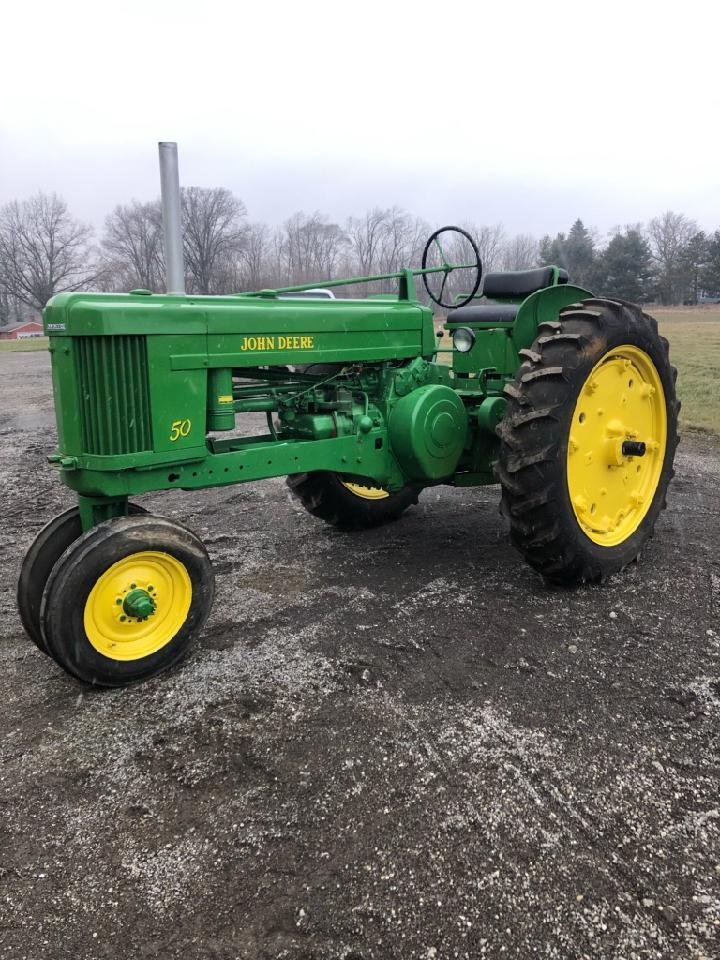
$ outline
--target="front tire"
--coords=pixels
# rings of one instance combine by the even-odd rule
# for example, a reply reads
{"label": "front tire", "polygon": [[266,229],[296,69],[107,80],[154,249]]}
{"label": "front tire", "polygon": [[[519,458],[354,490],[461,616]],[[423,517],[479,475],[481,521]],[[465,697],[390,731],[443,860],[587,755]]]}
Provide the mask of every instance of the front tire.
{"label": "front tire", "polygon": [[[24,557],[18,582],[17,593],[17,601],[20,618],[26,633],[42,653],[49,653],[43,637],[40,621],[40,613],[43,593],[54,564],[71,544],[82,535],[82,526],[79,509],[75,506],[52,518],[39,532]],[[128,502],[128,513],[132,515],[145,514],[145,510],[137,505]]]}
{"label": "front tire", "polygon": [[602,581],[639,557],[665,504],[677,442],[678,403],[675,390],[676,371],[669,361],[667,341],[658,334],[656,321],[636,306],[609,300],[591,299],[561,310],[558,321],[541,325],[531,350],[521,351],[524,359],[513,384],[506,386],[507,411],[498,431],[501,443],[497,472],[502,486],[501,510],[510,521],[512,541],[529,563],[549,581],[562,584]]}
{"label": "front tire", "polygon": [[104,687],[117,687],[147,679],[175,665],[185,656],[194,637],[201,631],[211,609],[214,592],[214,579],[211,564],[202,542],[189,530],[168,519],[146,515],[121,517],[99,524],[74,541],[54,565],[43,594],[40,619],[47,651],[67,673],[87,683]]}

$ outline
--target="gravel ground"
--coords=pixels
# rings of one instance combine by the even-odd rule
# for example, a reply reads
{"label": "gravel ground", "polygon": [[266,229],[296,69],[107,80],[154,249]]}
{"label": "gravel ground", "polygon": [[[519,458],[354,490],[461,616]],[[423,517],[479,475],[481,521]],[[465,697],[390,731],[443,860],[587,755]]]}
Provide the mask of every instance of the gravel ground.
{"label": "gravel ground", "polygon": [[305,514],[278,480],[202,493],[144,497],[144,507],[180,519],[204,537],[218,573],[217,601],[208,628],[183,668],[139,687],[96,693],[69,679],[22,636],[13,595],[21,558],[38,528],[72,500],[44,463],[54,432],[47,354],[0,355],[0,474],[5,491],[0,550],[0,958],[214,958],[218,960],[502,957],[720,958],[720,563],[718,559],[720,445],[703,435],[684,438],[669,507],[641,563],[602,587],[549,591],[513,551],[498,513],[496,489],[428,491],[403,519],[386,529],[360,534],[338,533]]}

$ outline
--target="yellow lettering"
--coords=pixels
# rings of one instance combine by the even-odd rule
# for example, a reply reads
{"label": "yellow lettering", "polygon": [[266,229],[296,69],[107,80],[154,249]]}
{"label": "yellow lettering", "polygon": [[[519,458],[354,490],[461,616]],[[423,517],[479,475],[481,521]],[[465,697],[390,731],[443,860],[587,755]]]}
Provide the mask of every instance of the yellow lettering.
{"label": "yellow lettering", "polygon": [[300,336],[268,335],[259,336],[243,336],[239,348],[241,352],[252,351],[291,350],[306,350],[313,349],[315,345],[315,336],[304,335]]}
{"label": "yellow lettering", "polygon": [[188,418],[181,420],[172,421],[171,432],[169,438],[172,442],[177,441],[180,437],[184,438],[189,435],[191,428],[191,422]]}

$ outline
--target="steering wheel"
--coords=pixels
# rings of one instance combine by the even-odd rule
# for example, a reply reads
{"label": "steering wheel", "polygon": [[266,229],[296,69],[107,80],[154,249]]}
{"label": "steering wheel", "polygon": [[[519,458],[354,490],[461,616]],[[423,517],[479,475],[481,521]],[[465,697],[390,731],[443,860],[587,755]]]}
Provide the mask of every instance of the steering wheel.
{"label": "steering wheel", "polygon": [[[466,304],[470,302],[479,288],[482,277],[482,263],[478,247],[470,234],[466,231],[455,226],[446,226],[436,231],[429,237],[422,254],[422,276],[424,285],[430,299],[439,306],[449,310]],[[470,294],[459,303],[445,303],[442,299],[448,277],[452,272],[459,269],[476,271],[476,278]],[[446,233],[458,233],[467,240],[472,248],[475,258],[475,262],[471,264],[450,264],[447,260],[439,240],[440,236]],[[429,287],[427,277],[433,273],[443,273],[443,279],[438,297],[433,294]],[[442,261],[442,266],[435,268],[427,268],[428,253],[433,246],[437,248]]]}

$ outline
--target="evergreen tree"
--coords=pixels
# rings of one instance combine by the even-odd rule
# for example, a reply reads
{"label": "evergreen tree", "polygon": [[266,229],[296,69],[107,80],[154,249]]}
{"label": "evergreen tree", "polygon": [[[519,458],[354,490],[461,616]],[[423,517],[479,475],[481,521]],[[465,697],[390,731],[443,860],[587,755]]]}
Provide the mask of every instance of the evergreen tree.
{"label": "evergreen tree", "polygon": [[705,262],[700,271],[700,286],[703,293],[707,296],[715,298],[720,296],[720,230],[716,230],[714,234],[709,238],[705,260]]}
{"label": "evergreen tree", "polygon": [[591,277],[595,252],[593,238],[579,217],[572,226],[564,246],[565,260],[563,266],[567,269],[571,281],[582,286],[588,283]]}
{"label": "evergreen tree", "polygon": [[540,240],[538,263],[541,266],[556,265],[565,267],[565,249],[566,238],[564,233],[558,233],[554,239],[547,235]]}
{"label": "evergreen tree", "polygon": [[580,219],[576,219],[567,236],[563,233],[559,233],[553,238],[546,236],[541,239],[539,253],[539,262],[540,266],[551,265],[557,265],[567,270],[571,282],[582,285],[588,283],[591,275],[595,253],[593,238]]}
{"label": "evergreen tree", "polygon": [[611,239],[607,247],[596,259],[593,280],[591,286],[594,292],[601,296],[616,297],[635,302],[645,302],[651,297],[653,277],[652,257],[649,245],[638,227],[628,227],[624,232],[618,233]]}
{"label": "evergreen tree", "polygon": [[697,304],[701,286],[700,278],[708,256],[708,239],[702,230],[692,235],[683,249],[680,260],[680,268],[684,281],[683,302]]}

